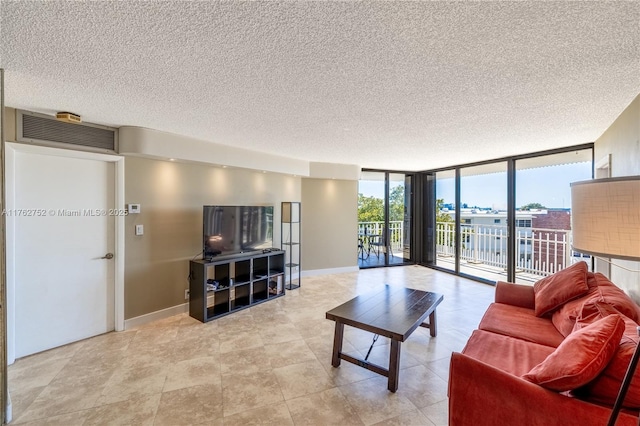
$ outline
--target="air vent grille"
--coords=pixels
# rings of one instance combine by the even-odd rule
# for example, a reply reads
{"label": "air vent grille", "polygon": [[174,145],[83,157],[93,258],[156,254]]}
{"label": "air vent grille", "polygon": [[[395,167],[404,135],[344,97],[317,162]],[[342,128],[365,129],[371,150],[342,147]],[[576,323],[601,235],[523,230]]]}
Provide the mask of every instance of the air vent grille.
{"label": "air vent grille", "polygon": [[26,114],[22,114],[22,138],[48,142],[54,142],[114,151],[116,150],[115,141],[115,132],[112,130],[85,125],[67,123],[48,118]]}

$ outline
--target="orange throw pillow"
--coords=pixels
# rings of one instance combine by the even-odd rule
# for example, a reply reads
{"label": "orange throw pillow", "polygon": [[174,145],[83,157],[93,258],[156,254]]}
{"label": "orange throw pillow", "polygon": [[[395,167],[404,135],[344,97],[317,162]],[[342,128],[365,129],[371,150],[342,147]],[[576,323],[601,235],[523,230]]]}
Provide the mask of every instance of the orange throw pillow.
{"label": "orange throw pillow", "polygon": [[584,385],[596,378],[605,368],[618,348],[625,326],[623,318],[617,314],[612,314],[594,322],[572,333],[541,363],[536,366],[528,373],[523,376],[524,379],[549,389],[561,392],[575,389]]}
{"label": "orange throw pillow", "polygon": [[577,263],[556,273],[538,281],[534,284],[535,306],[535,315],[540,317],[555,310],[567,302],[571,300],[587,293],[589,289],[587,282],[587,264],[584,262],[577,262]]}

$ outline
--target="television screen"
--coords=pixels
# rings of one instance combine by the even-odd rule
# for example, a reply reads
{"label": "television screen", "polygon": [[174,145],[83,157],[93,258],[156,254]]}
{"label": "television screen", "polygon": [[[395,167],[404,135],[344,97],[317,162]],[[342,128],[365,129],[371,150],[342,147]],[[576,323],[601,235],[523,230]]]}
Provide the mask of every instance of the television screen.
{"label": "television screen", "polygon": [[203,238],[204,242],[203,257],[208,258],[216,255],[238,253],[271,248],[273,244],[273,206],[203,206]]}

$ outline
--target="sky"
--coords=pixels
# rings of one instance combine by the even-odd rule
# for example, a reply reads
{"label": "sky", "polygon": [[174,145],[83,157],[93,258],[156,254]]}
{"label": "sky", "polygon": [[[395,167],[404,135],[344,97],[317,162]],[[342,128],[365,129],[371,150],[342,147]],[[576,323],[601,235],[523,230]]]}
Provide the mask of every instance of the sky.
{"label": "sky", "polygon": [[[591,179],[591,162],[566,164],[521,170],[516,172],[516,206],[518,207],[531,203],[539,203],[548,208],[571,208],[570,189],[570,183],[573,182]],[[463,177],[461,183],[461,202],[466,204],[470,207],[486,207],[498,210],[506,210],[507,200],[506,170],[505,172]],[[436,180],[436,197],[445,199],[445,204],[454,202],[454,178]],[[359,184],[359,192],[367,196],[383,197],[384,185],[383,181],[365,181],[361,180]],[[391,187],[396,186],[402,182],[396,181],[391,183]]]}

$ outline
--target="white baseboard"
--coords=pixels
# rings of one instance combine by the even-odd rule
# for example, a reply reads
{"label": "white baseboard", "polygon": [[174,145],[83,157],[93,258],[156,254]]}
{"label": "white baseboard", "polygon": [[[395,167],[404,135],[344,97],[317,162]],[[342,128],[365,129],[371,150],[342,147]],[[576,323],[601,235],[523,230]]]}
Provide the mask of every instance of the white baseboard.
{"label": "white baseboard", "polygon": [[359,271],[359,267],[356,265],[353,266],[337,268],[333,268],[313,270],[306,270],[301,272],[301,276],[303,277],[316,276],[334,274],[353,272]]}
{"label": "white baseboard", "polygon": [[129,330],[136,327],[158,320],[167,318],[184,313],[189,311],[189,303],[183,303],[185,304],[178,305],[168,308],[146,314],[126,320],[124,330]]}

